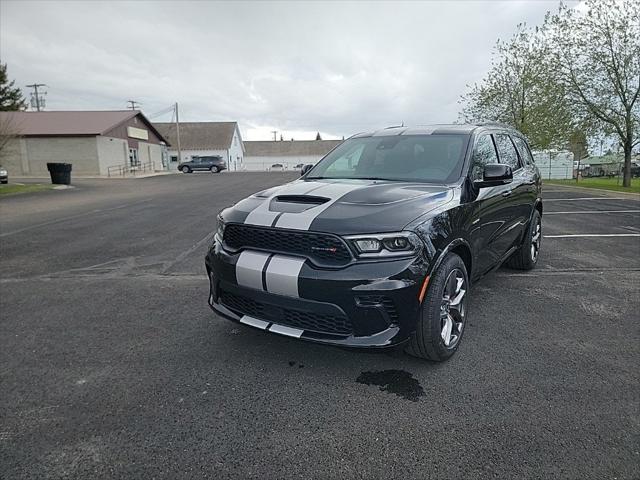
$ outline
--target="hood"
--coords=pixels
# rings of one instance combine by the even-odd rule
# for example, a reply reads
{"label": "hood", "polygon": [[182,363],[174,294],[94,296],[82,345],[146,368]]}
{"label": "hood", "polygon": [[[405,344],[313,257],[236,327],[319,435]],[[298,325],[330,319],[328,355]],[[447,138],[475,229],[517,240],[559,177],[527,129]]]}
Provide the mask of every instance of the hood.
{"label": "hood", "polygon": [[451,188],[443,186],[415,183],[368,180],[331,180],[324,179],[311,181],[299,180],[260,192],[245,199],[223,212],[223,217],[226,222],[231,222],[298,230],[306,230],[339,234],[382,233],[402,230],[404,226],[416,218],[452,200],[454,196]]}

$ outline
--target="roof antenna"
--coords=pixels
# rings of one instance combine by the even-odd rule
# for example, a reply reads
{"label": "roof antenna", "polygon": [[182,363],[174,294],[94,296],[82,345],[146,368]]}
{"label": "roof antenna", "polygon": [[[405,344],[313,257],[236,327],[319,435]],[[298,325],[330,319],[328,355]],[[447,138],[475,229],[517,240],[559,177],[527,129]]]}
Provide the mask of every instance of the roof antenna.
{"label": "roof antenna", "polygon": [[401,127],[402,127],[406,126],[404,125],[404,121],[401,122]]}

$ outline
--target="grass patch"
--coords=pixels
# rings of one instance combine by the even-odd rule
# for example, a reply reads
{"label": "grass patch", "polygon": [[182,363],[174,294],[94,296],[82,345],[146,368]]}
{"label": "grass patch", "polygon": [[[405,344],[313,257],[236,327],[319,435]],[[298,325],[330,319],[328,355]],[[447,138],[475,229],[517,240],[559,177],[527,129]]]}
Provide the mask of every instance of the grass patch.
{"label": "grass patch", "polygon": [[559,180],[543,180],[544,183],[559,185],[579,186],[581,187],[608,190],[632,193],[640,193],[640,178],[631,178],[631,187],[627,188],[622,186],[622,179],[612,178],[584,178],[576,182],[575,179]]}
{"label": "grass patch", "polygon": [[11,195],[15,194],[28,193],[52,189],[54,185],[48,184],[0,184],[0,196]]}

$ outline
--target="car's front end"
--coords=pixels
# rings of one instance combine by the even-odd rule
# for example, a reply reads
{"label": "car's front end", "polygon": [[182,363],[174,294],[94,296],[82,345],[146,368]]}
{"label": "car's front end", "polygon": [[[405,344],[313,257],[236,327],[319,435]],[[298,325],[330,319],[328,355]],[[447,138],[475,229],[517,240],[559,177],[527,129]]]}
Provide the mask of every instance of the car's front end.
{"label": "car's front end", "polygon": [[8,172],[4,167],[0,166],[0,183],[4,183],[4,184],[8,183]]}
{"label": "car's front end", "polygon": [[[421,240],[414,234],[403,232],[396,234],[343,237],[332,234],[232,223],[224,225],[221,220],[222,225],[207,255],[206,263],[210,281],[209,305],[219,314],[227,318],[272,332],[324,343],[365,347],[384,347],[403,342],[414,329],[428,267],[426,263]],[[376,253],[363,254],[357,244],[362,244],[364,248],[379,249]],[[396,250],[386,250],[384,243]],[[383,247],[373,246],[378,241]]]}

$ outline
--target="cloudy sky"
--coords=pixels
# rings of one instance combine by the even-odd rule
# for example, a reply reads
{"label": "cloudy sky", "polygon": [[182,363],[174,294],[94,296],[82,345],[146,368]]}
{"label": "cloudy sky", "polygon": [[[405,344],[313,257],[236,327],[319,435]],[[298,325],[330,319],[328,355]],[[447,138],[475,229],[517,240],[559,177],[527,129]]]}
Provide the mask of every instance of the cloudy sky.
{"label": "cloudy sky", "polygon": [[[179,101],[181,121],[237,120],[246,140],[270,139],[272,129],[297,139],[314,138],[317,130],[326,138],[336,138],[365,130],[403,123],[415,125],[455,121],[459,109],[458,100],[466,85],[480,80],[486,72],[495,40],[510,37],[518,23],[540,24],[546,11],[557,7],[557,1],[474,1],[374,2],[178,2],[12,1],[0,0],[0,61],[8,64],[9,74],[21,86],[35,82],[48,84],[47,109],[124,109],[129,98],[140,102],[148,117]],[[170,113],[153,120],[172,120]]]}

